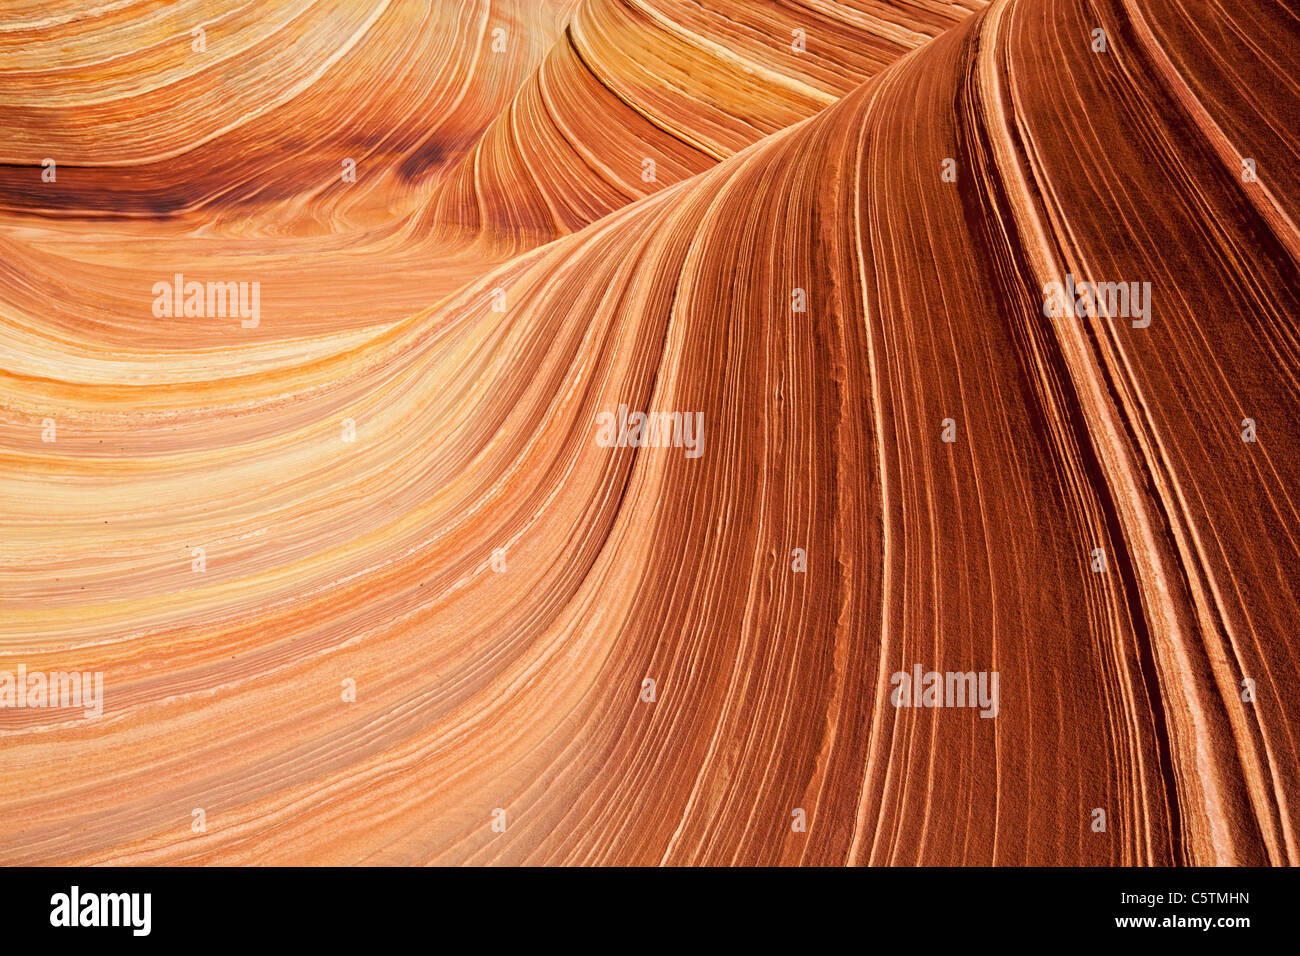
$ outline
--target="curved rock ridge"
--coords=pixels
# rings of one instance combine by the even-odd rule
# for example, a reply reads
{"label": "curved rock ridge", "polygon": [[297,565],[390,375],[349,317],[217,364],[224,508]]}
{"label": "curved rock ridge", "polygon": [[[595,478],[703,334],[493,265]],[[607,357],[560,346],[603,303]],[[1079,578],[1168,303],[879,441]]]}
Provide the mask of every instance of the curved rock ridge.
{"label": "curved rock ridge", "polygon": [[454,223],[459,230],[475,224],[490,234],[548,239],[571,232],[630,202],[701,172],[767,136],[817,113],[876,73],[986,5],[987,0],[845,0],[812,4],[770,3],[699,4],[693,0],[584,0],[544,63],[441,188],[425,217],[432,223]]}
{"label": "curved rock ridge", "polygon": [[[106,345],[132,362],[148,364],[138,349],[227,349],[232,341],[222,325],[160,323],[151,310],[153,282],[180,274],[260,283],[267,300],[279,303],[278,324],[240,332],[239,345],[298,337],[308,353],[407,318],[450,295],[490,267],[594,220],[636,198],[700,171],[766,133],[810,114],[982,2],[827,2],[806,10],[735,3],[705,12],[688,3],[600,0],[578,9],[577,0],[467,0],[435,3],[184,0],[159,11],[152,3],[78,3],[63,14],[19,3],[0,32],[0,169],[0,235],[22,236],[0,267],[0,307],[21,318],[17,325],[54,327],[65,361],[93,362]],[[811,52],[794,52],[791,24],[801,24]],[[654,184],[641,182],[643,153],[658,162]]]}
{"label": "curved rock ridge", "polygon": [[[39,303],[101,284],[73,253],[49,268],[58,233],[33,211],[10,211],[0,231],[4,359],[0,387],[0,671],[103,673],[102,710],[0,708],[0,858],[12,863],[1297,865],[1297,621],[1300,255],[1294,9],[1262,0],[999,0],[854,87],[837,59],[796,78],[835,102],[745,140],[719,93],[718,155],[652,193],[582,193],[570,178],[486,187],[481,161],[475,194],[519,199],[465,225],[481,235],[456,247],[466,279],[401,316],[400,295],[359,322],[307,318],[312,303],[405,284],[383,242],[318,266],[317,283],[271,284],[305,249],[290,200],[282,236],[268,205],[243,256],[267,275],[261,323],[144,318],[118,302],[93,319]],[[204,269],[163,250],[179,224],[167,217],[61,222],[66,243],[116,247],[118,283]],[[526,117],[530,97],[571,82],[597,24],[694,5],[589,4],[501,114]],[[549,162],[577,144],[608,164],[626,153],[626,116],[593,95],[619,136],[559,138],[536,154]],[[689,86],[665,82],[658,123],[664,150],[693,130]],[[650,412],[678,442],[622,440],[635,412]],[[732,17],[785,22],[786,5],[728,4]],[[509,156],[498,123],[466,155]],[[406,224],[385,236],[394,250],[424,231]],[[428,187],[422,228],[452,177]],[[216,244],[241,227],[234,213],[211,230]]]}

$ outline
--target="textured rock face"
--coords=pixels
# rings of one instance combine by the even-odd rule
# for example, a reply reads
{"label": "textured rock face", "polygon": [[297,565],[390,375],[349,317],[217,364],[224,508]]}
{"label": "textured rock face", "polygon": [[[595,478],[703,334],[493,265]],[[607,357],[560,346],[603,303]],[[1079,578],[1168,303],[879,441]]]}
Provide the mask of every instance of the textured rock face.
{"label": "textured rock face", "polygon": [[0,29],[0,785],[0,860],[11,863],[1298,864],[1300,616],[1300,182],[1295,5],[1254,0],[979,0],[453,2],[67,3],[21,0]]}

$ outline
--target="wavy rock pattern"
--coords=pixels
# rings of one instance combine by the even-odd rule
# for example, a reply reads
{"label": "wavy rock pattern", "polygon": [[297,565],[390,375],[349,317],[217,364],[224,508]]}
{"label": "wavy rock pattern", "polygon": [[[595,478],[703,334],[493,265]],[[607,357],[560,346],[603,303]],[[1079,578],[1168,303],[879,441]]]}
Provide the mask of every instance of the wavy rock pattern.
{"label": "wavy rock pattern", "polygon": [[[1297,662],[1300,309],[1294,5],[1256,0],[1000,0],[982,3],[523,2],[367,3],[83,4],[67,15],[21,0],[0,29],[0,517],[0,671],[102,671],[103,710],[0,708],[0,860],[10,863],[1298,864]],[[152,286],[173,277],[261,283],[260,318],[154,316]],[[895,706],[891,675],[922,670],[998,673],[998,711]],[[700,449],[602,446],[597,416],[617,408],[703,413]],[[1149,283],[1149,319],[1050,308],[1050,291],[1085,282]],[[189,47],[194,24],[207,24],[207,62]],[[357,182],[339,181],[341,158],[357,159]]]}
{"label": "wavy rock pattern", "polygon": [[[911,50],[985,6],[987,0],[855,0],[807,5],[725,3],[711,9],[691,0],[586,0],[566,26],[563,38],[470,155],[459,163],[427,213],[436,222],[453,222],[459,230],[477,225],[494,236],[505,234],[547,240],[576,230],[632,201],[705,170],[768,135],[815,114]],[[646,160],[654,160],[653,181],[647,182]]]}

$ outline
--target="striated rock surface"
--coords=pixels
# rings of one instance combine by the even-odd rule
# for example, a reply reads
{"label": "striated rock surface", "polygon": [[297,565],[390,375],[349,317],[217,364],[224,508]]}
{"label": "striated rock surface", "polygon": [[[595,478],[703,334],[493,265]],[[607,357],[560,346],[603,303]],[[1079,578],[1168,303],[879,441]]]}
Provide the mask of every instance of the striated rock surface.
{"label": "striated rock surface", "polygon": [[[566,2],[73,4],[65,15],[23,0],[0,27],[0,701],[5,671],[102,673],[102,709],[0,705],[0,862],[38,864],[1297,864],[1300,401],[1297,12],[1291,3],[1158,0],[782,3],[641,0]],[[673,416],[676,442],[628,439],[634,412]],[[230,295],[215,315],[210,283]]]}

